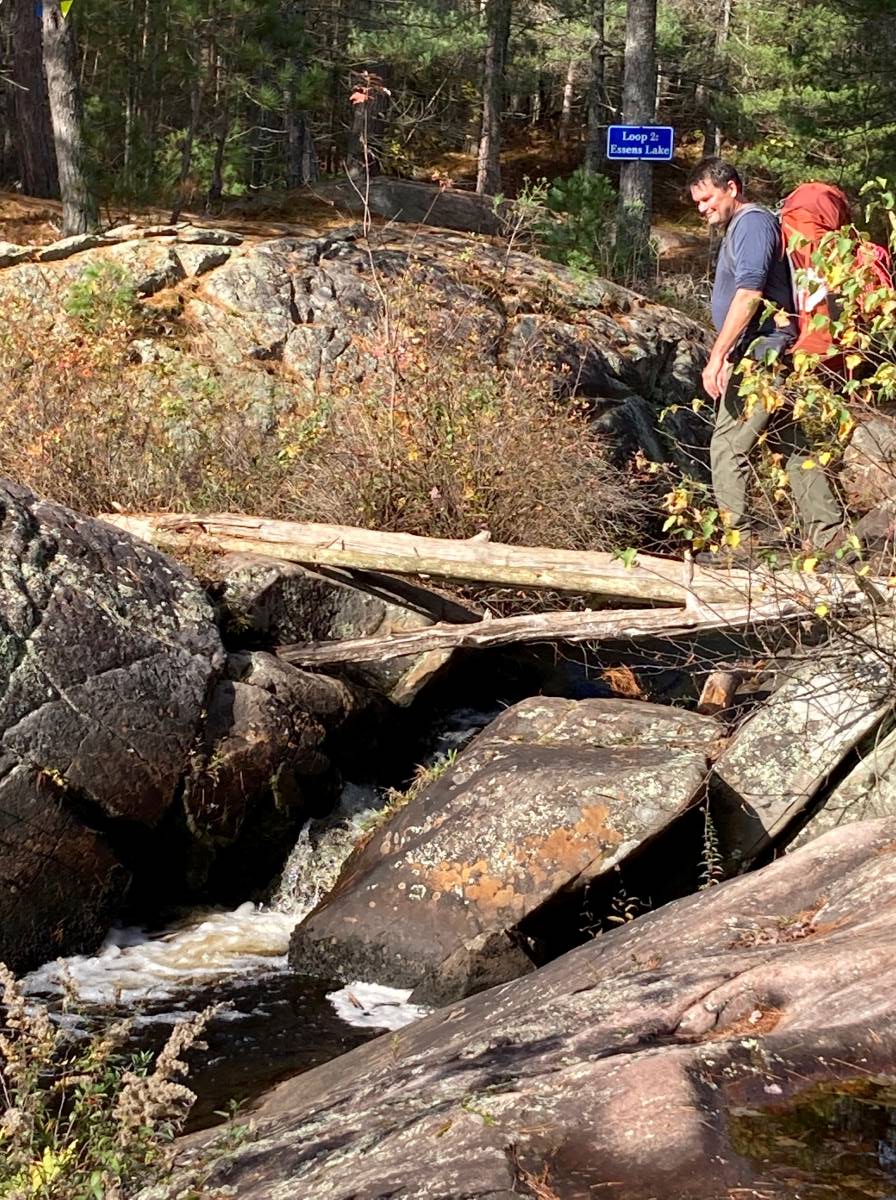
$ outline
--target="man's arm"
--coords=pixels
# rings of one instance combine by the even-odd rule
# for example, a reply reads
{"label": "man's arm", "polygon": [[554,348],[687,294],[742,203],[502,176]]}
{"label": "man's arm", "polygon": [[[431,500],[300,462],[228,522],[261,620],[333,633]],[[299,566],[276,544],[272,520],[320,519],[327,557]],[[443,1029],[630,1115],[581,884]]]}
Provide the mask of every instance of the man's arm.
{"label": "man's arm", "polygon": [[732,365],[727,361],[728,355],[746,329],[762,301],[762,291],[739,287],[735,293],[724,322],[713,344],[707,364],[702,374],[704,388],[712,399],[718,399],[726,389]]}

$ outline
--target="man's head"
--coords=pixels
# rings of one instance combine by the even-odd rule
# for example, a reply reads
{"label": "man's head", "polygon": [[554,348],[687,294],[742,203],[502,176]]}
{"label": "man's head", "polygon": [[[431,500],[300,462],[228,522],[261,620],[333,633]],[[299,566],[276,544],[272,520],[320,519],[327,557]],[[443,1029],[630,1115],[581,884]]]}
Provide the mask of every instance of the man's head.
{"label": "man's head", "polygon": [[739,207],[744,203],[741,177],[733,166],[718,157],[707,157],[700,160],[689,174],[688,185],[692,199],[709,226],[725,229]]}

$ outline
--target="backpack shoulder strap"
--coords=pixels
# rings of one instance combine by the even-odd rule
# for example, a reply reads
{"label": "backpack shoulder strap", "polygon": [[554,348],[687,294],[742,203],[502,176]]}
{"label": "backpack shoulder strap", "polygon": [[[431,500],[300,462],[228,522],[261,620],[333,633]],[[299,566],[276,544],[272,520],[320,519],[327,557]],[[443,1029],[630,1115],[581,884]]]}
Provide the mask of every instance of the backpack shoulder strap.
{"label": "backpack shoulder strap", "polygon": [[739,208],[727,226],[720,250],[720,257],[724,256],[726,266],[731,274],[736,270],[731,245],[731,235],[735,226],[743,216],[750,212],[766,212],[778,219],[777,215],[765,206],[757,203],[748,203]]}

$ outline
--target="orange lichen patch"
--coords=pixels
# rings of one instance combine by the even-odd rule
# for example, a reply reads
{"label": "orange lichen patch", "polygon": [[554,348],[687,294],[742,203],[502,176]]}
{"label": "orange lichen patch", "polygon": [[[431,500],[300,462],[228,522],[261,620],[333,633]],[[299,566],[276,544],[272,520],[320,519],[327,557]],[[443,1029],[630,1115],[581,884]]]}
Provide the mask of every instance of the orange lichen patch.
{"label": "orange lichen patch", "polygon": [[477,883],[467,885],[465,889],[465,897],[481,907],[502,910],[509,908],[520,898],[512,887],[505,882],[488,875],[482,875]]}
{"label": "orange lichen patch", "polygon": [[516,858],[529,873],[534,883],[539,884],[549,877],[555,879],[559,868],[565,869],[571,874],[576,874],[595,858],[598,853],[612,850],[622,842],[624,836],[609,824],[609,810],[604,804],[594,804],[584,808],[578,821],[571,827],[554,829],[545,837],[531,836],[524,839],[516,849]]}
{"label": "orange lichen patch", "polygon": [[430,867],[417,863],[408,863],[408,867],[419,877],[419,881],[434,893],[450,893],[462,895],[464,899],[482,908],[501,910],[515,906],[520,898],[510,882],[489,873],[487,863],[481,859],[473,864],[446,862]]}

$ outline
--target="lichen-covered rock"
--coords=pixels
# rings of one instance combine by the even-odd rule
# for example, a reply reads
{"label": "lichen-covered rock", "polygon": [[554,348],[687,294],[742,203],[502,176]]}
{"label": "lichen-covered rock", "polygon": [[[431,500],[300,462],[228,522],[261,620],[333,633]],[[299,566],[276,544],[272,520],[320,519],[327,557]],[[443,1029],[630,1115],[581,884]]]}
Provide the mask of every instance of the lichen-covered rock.
{"label": "lichen-covered rock", "polygon": [[304,819],[311,808],[320,808],[339,779],[322,747],[329,728],[338,728],[364,701],[339,681],[306,673],[263,652],[229,656],[226,676],[217,683],[209,701],[207,717],[192,757],[182,800],[190,827],[201,839],[225,845],[237,840],[246,817],[263,804],[280,808],[285,818]]}
{"label": "lichen-covered rock", "polygon": [[821,806],[810,818],[792,844],[791,849],[795,849],[833,829],[860,821],[884,817],[896,817],[896,731],[892,731],[871,746],[858,764],[834,789]]}
{"label": "lichen-covered rock", "polygon": [[718,830],[722,851],[730,867],[745,866],[799,823],[826,779],[850,751],[877,727],[891,707],[893,684],[892,632],[882,620],[865,643],[862,636],[825,645],[812,655],[780,668],[778,689],[741,726],[730,745],[716,761],[710,780],[713,818]]}
{"label": "lichen-covered rock", "polygon": [[838,479],[845,493],[851,511],[863,513],[892,498],[896,492],[896,429],[892,415],[877,414],[869,417],[858,424],[844,453],[843,464]]}
{"label": "lichen-covered rock", "polygon": [[332,894],[294,933],[290,958],[295,970],[332,977],[369,979],[417,989],[417,999],[451,999],[522,972],[531,965],[514,932],[521,920],[561,890],[581,887],[620,861],[679,814],[701,787],[708,757],[723,729],[714,719],[657,705],[621,700],[567,701],[537,697],[517,705],[498,718],[439,779],[413,798],[349,861]]}
{"label": "lichen-covered rock", "polygon": [[[891,1118],[896,1038],[896,821],[886,819],[833,832],[762,870],[673,904],[610,932],[530,975],[451,1006],[274,1088],[253,1114],[253,1136],[202,1176],[206,1187],[251,1200],[287,1200],[300,1195],[322,1200],[507,1200],[524,1195],[576,1200],[605,1195],[624,1200],[710,1200],[733,1196],[814,1197],[849,1195],[890,1195],[894,1144]],[[179,1194],[177,1183],[152,1194]]]}
{"label": "lichen-covered rock", "polygon": [[[33,830],[41,826],[40,803],[53,808],[52,826],[71,825],[64,812],[85,828],[83,839],[46,836],[46,868],[60,877],[89,873],[89,843],[96,846],[98,890],[110,856],[101,834],[120,822],[153,827],[173,802],[201,719],[209,688],[225,659],[210,606],[197,583],[171,560],[112,527],[37,498],[22,487],[0,480],[0,752],[7,776],[15,776],[17,794],[24,795],[20,766],[55,784],[55,791],[38,788],[31,796],[28,821],[6,827],[0,881],[4,887],[18,879],[19,838],[34,848]],[[0,958],[32,959],[52,929],[77,921],[84,889],[75,887],[71,898],[60,894],[57,907],[41,908],[47,890],[18,897],[25,910],[16,927],[36,930],[33,945],[11,939],[9,924],[0,921]],[[69,948],[64,935],[60,936],[59,953]]]}
{"label": "lichen-covered rock", "polygon": [[287,336],[293,325],[289,252],[293,248],[289,242],[279,240],[256,247],[243,256],[234,256],[224,265],[204,277],[201,297],[187,303],[186,316],[193,322],[197,343],[212,350],[216,360],[235,364],[247,357],[262,359],[281,355]]}
{"label": "lichen-covered rock", "polygon": [[[626,453],[633,445],[652,458],[671,459],[699,472],[706,430],[689,412],[706,353],[707,331],[683,315],[605,280],[583,282],[565,267],[448,231],[389,229],[368,245],[355,228],[240,245],[239,235],[182,225],[151,227],[124,226],[103,237],[69,240],[41,251],[39,262],[19,262],[17,249],[0,256],[0,307],[40,326],[64,328],[65,298],[72,284],[86,269],[110,262],[121,266],[140,298],[182,284],[186,277],[200,282],[182,288],[185,346],[222,376],[235,369],[282,374],[291,386],[307,389],[323,384],[350,387],[386,376],[398,354],[415,353],[412,345],[387,348],[384,332],[387,311],[425,314],[426,342],[460,348],[513,369],[544,371],[556,395],[574,394],[594,401],[596,416],[604,415],[602,401],[631,401],[641,407],[619,409],[606,426]],[[662,425],[657,424],[660,409],[673,413]]]}

